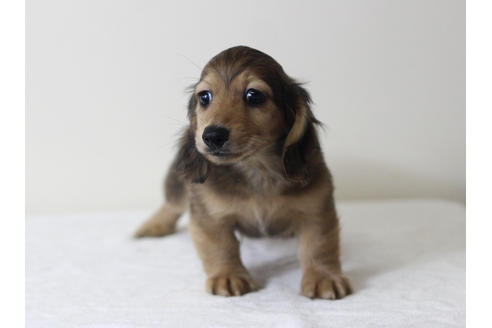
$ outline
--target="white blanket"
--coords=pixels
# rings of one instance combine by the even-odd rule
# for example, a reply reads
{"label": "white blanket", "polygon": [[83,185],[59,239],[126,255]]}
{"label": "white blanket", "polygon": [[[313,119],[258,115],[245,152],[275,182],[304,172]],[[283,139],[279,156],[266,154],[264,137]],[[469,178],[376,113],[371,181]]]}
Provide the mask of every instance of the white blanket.
{"label": "white blanket", "polygon": [[341,300],[311,300],[300,295],[301,272],[296,256],[296,240],[242,238],[241,247],[243,261],[254,277],[263,287],[260,291],[242,296],[227,298],[209,295],[204,290],[205,276],[184,221],[175,235],[157,239],[133,240],[130,235],[151,212],[96,213],[81,215],[27,217],[26,311],[27,327],[324,327],[465,327],[465,211],[463,205],[439,201],[393,201],[389,202],[351,202],[338,204],[342,228],[342,259],[344,271],[351,280],[355,293]]}

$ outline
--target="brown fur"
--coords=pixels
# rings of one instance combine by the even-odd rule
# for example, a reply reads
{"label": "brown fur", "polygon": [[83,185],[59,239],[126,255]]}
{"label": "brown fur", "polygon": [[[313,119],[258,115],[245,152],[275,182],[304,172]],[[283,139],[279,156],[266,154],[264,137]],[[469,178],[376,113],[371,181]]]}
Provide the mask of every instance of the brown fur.
{"label": "brown fur", "polygon": [[[173,232],[178,218],[186,209],[190,211],[190,231],[208,277],[206,288],[210,293],[228,296],[240,295],[258,288],[240,260],[239,245],[234,233],[237,230],[249,236],[297,236],[299,240],[299,259],[304,272],[300,290],[304,295],[313,298],[335,299],[343,297],[351,292],[348,280],[343,276],[339,259],[339,225],[334,203],[331,175],[323,159],[316,132],[317,121],[310,108],[310,98],[308,92],[285,73],[280,65],[271,57],[259,51],[246,47],[234,47],[221,52],[206,65],[189,101],[188,112],[190,123],[183,135],[176,158],[167,175],[165,186],[166,204],[136,232],[137,237],[166,235]],[[218,124],[229,129],[230,133],[227,149],[231,155],[224,157],[213,156],[208,150],[201,137],[205,127]],[[267,96],[267,101],[256,107],[247,106],[243,100],[244,91],[252,87],[261,91]],[[198,102],[197,93],[209,89],[213,95],[212,102],[205,108]]]}

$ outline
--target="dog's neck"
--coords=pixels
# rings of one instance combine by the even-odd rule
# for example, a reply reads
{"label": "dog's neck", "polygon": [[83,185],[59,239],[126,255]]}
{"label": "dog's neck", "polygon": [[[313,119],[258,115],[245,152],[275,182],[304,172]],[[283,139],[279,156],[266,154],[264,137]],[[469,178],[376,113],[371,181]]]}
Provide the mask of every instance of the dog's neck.
{"label": "dog's neck", "polygon": [[280,191],[289,183],[283,173],[283,168],[280,156],[273,153],[264,153],[248,157],[234,166],[244,175],[245,180],[250,186],[252,188],[259,193]]}

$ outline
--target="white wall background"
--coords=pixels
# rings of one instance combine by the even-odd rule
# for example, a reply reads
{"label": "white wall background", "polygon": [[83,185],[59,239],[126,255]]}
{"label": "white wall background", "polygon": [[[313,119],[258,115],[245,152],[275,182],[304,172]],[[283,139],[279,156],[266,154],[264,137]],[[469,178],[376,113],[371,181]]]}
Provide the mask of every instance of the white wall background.
{"label": "white wall background", "polygon": [[184,88],[198,79],[201,68],[209,58],[227,47],[243,44],[257,48],[275,57],[290,75],[306,82],[315,102],[314,112],[328,127],[321,135],[327,159],[334,174],[338,199],[426,197],[465,201],[465,2],[457,0],[421,0],[257,1],[192,1],[92,0],[88,1],[36,0],[27,3],[27,209],[30,214],[120,209],[153,208],[161,202],[161,181],[173,155],[176,135],[186,123]]}

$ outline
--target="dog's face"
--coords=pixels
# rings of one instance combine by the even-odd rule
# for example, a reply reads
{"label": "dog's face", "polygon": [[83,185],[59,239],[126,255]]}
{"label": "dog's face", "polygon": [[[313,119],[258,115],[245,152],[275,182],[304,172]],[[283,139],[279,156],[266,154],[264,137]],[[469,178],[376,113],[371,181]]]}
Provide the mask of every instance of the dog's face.
{"label": "dog's face", "polygon": [[[314,129],[313,124],[318,122],[314,117],[309,107],[310,99],[309,94],[294,80],[290,78],[273,58],[255,49],[241,46],[225,50],[210,60],[203,70],[199,81],[193,88],[188,107],[188,113],[190,120],[190,135],[193,135],[195,148],[207,160],[217,165],[224,165],[236,163],[254,155],[261,156],[268,152],[277,154],[282,162],[287,177],[291,172],[298,171],[298,167],[303,160],[304,150],[313,145],[307,139],[311,140]],[[188,165],[199,168],[199,181],[204,181],[204,164],[190,162]]]}
{"label": "dog's face", "polygon": [[195,143],[198,151],[211,161],[217,164],[233,163],[272,147],[286,132],[286,124],[282,113],[273,100],[273,92],[270,86],[250,69],[246,68],[235,76],[229,81],[223,78],[217,69],[207,69],[204,73],[202,78],[195,88],[194,96],[196,100],[195,117],[196,122],[195,131]]}

